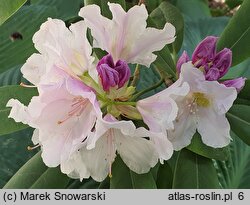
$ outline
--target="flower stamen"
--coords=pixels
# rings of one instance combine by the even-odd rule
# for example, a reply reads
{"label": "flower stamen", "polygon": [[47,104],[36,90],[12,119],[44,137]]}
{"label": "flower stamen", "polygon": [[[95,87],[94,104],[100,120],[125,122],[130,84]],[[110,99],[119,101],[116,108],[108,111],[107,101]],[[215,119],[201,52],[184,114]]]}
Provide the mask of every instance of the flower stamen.
{"label": "flower stamen", "polygon": [[81,97],[77,97],[73,99],[73,104],[71,106],[72,108],[73,109],[69,111],[67,117],[64,119],[57,122],[58,124],[62,124],[63,123],[69,119],[74,116],[79,117],[83,112],[86,107],[86,106],[88,102],[88,100]]}
{"label": "flower stamen", "polygon": [[33,88],[38,87],[33,85],[28,85],[22,82],[21,81],[20,86],[28,88]]}
{"label": "flower stamen", "polygon": [[27,150],[31,151],[41,146],[40,144],[37,144],[33,146],[29,146],[28,145]]}

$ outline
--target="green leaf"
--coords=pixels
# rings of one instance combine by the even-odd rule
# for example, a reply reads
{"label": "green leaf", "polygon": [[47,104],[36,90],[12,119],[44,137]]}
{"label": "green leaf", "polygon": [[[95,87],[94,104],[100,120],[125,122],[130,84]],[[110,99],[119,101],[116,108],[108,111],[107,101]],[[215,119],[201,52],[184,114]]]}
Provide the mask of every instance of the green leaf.
{"label": "green leaf", "polygon": [[38,95],[37,89],[35,88],[31,88],[23,87],[19,85],[9,85],[11,86],[6,86],[0,87],[0,110],[2,110],[6,109],[6,105],[9,100],[10,99],[12,98],[17,99],[23,103],[23,104],[28,105],[28,104],[33,96]]}
{"label": "green leaf", "polygon": [[103,15],[111,19],[112,17],[111,11],[110,11],[108,6],[108,2],[112,3],[116,3],[120,4],[123,8],[125,11],[126,9],[126,4],[125,0],[101,0],[103,1],[97,0],[84,0],[84,4],[87,5],[94,4],[98,5],[101,9],[102,16]]}
{"label": "green leaf", "polygon": [[157,188],[156,183],[152,174],[151,171],[145,174],[137,174],[132,171],[130,171],[132,183],[133,188],[136,189],[155,189]]}
{"label": "green leaf", "polygon": [[230,156],[228,160],[223,162],[219,161],[216,161],[216,165],[219,179],[220,183],[222,186],[222,188],[229,189],[249,189],[250,187],[250,147],[248,146],[233,133],[231,133],[231,135],[233,139],[232,143],[230,145]]}
{"label": "green leaf", "polygon": [[201,0],[188,0],[190,1],[184,0],[177,0],[176,5],[177,9],[178,7],[179,9],[187,20],[193,19],[197,19],[202,18],[211,17],[211,14],[208,5],[207,1]]}
{"label": "green leaf", "polygon": [[232,9],[242,4],[243,0],[226,0],[225,3],[230,7],[228,8]]}
{"label": "green leaf", "polygon": [[250,57],[250,47],[245,45],[250,45],[250,17],[249,13],[250,7],[250,1],[244,1],[240,8],[232,18],[222,34],[218,42],[218,50],[221,50],[226,47],[231,49],[233,54],[233,65],[236,65],[243,61],[249,57]]}
{"label": "green leaf", "polygon": [[65,174],[61,173],[60,168],[58,167],[56,168],[48,168],[33,184],[30,188],[35,189],[61,189],[66,187],[69,182],[70,179]]}
{"label": "green leaf", "polygon": [[112,176],[110,179],[110,188],[113,189],[127,189],[131,188],[138,189],[156,188],[156,184],[153,176],[151,172],[144,174],[137,174],[130,170],[122,160],[119,155],[117,156],[115,161],[112,166]]}
{"label": "green leaf", "polygon": [[28,104],[33,96],[37,95],[37,89],[35,88],[26,88],[16,85],[12,85],[10,86],[6,86],[0,87],[0,117],[1,121],[0,126],[0,135],[3,135],[18,131],[27,128],[28,126],[21,123],[17,123],[12,119],[8,118],[9,113],[11,109],[6,107],[7,102],[12,98],[17,99],[26,105]]}
{"label": "green leaf", "polygon": [[33,129],[29,128],[21,131],[5,135],[0,136],[0,148],[1,152],[0,157],[0,188],[2,188],[8,181],[18,170],[22,166],[37,152],[36,150],[28,151],[26,147],[32,144],[31,137],[33,133]]}
{"label": "green leaf", "polygon": [[173,177],[173,173],[171,168],[169,164],[166,161],[164,164],[160,164],[158,171],[157,181],[156,182],[157,184],[157,188],[160,189],[168,189],[172,188]]}
{"label": "green leaf", "polygon": [[191,144],[187,147],[187,149],[195,153],[204,157],[206,157],[212,159],[220,160],[222,161],[227,159],[229,154],[229,149],[228,147],[220,148],[216,148],[210,147],[206,145],[202,142],[201,137],[199,133],[197,133],[193,136]]}
{"label": "green leaf", "polygon": [[224,79],[231,79],[239,77],[243,77],[250,78],[250,59],[248,59],[242,62],[243,63],[237,64],[237,65],[230,68],[228,72],[223,78]]}
{"label": "green leaf", "polygon": [[21,123],[16,123],[13,119],[9,118],[8,118],[10,111],[9,107],[8,109],[2,110],[0,110],[0,117],[1,121],[0,126],[0,136],[3,135],[9,134],[14,132],[22,130],[28,127],[28,125],[25,125]]}
{"label": "green leaf", "polygon": [[41,158],[41,153],[39,152],[24,165],[18,171],[8,182],[4,187],[4,188],[9,189],[18,189],[23,188],[21,189],[30,188],[36,181],[47,169],[47,168],[44,164]]}
{"label": "green leaf", "polygon": [[67,186],[67,189],[98,189],[100,185],[100,183],[95,181],[91,178],[87,179],[84,179],[82,182],[78,179],[74,180],[72,178]]}
{"label": "green leaf", "polygon": [[[32,5],[28,6],[24,6],[6,22],[0,27],[0,73],[1,73],[17,65],[23,64],[32,53],[36,52],[36,51],[33,45],[32,38],[34,34],[39,28],[42,23],[46,21],[48,17],[54,17],[58,14],[56,8],[40,5]],[[21,34],[23,38],[22,40],[11,41],[10,36],[16,32]]]}
{"label": "green leaf", "polygon": [[231,129],[234,133],[242,139],[246,144],[250,145],[250,106],[244,105],[233,105],[232,107],[227,114],[227,117],[230,123]]}
{"label": "green leaf", "polygon": [[184,20],[179,10],[174,6],[168,2],[162,2],[155,10],[154,9],[150,15],[150,18],[154,23],[158,29],[162,29],[165,25],[167,22],[172,24],[175,26],[176,30],[176,38],[174,42],[170,47],[173,52],[178,53],[182,45],[184,29]]}
{"label": "green leaf", "polygon": [[[145,4],[148,11],[148,13],[150,13],[160,5],[164,0],[152,0],[154,1],[150,0],[145,0]],[[138,1],[134,3],[136,4],[137,3],[138,5],[138,2]]]}
{"label": "green leaf", "polygon": [[128,189],[132,188],[132,183],[130,175],[130,171],[128,167],[125,164],[120,157],[121,156],[117,156],[114,163],[112,165],[112,176],[110,179],[110,188],[113,189]]}
{"label": "green leaf", "polygon": [[57,12],[56,14],[56,18],[60,18],[61,19],[66,20],[73,17],[78,16],[78,13],[81,7],[83,7],[84,3],[84,0],[75,0],[71,1],[67,0],[31,0],[31,4],[42,5],[56,8]]}
{"label": "green leaf", "polygon": [[182,188],[182,189],[186,188],[191,189],[202,189],[206,188],[208,189],[219,188],[219,183],[215,167],[214,166],[212,160],[198,155],[188,150],[184,149],[178,153],[178,156],[176,162],[174,171],[173,184],[173,188]]}
{"label": "green leaf", "polygon": [[[139,83],[137,83],[137,87],[136,88],[138,92],[148,88],[149,87],[154,85],[160,81],[160,77],[158,72],[152,66],[149,68],[147,68],[143,66],[140,68],[140,72]],[[151,91],[146,93],[139,98],[140,99],[142,99],[150,96],[158,92],[162,91],[166,87],[163,82],[163,84],[162,85]],[[135,72],[134,71],[135,66],[133,65],[129,65],[132,71],[131,73]]]}
{"label": "green leaf", "polygon": [[45,188],[48,189],[61,188],[65,188],[69,181],[69,179],[66,175],[62,174],[59,168],[48,168],[43,162],[41,156],[41,152],[38,152],[34,157],[30,159],[27,163],[20,168],[17,172],[8,182],[4,187],[4,188],[9,189],[18,189],[22,188],[23,189],[34,188],[41,189]]}
{"label": "green leaf", "polygon": [[21,65],[18,65],[11,68],[8,70],[0,74],[0,86],[11,85],[15,84],[19,85],[22,81],[23,82],[27,83],[27,79],[26,81],[22,76],[22,74],[20,70]]}
{"label": "green leaf", "polygon": [[19,9],[20,9],[22,5],[24,5],[27,0],[0,0],[0,26],[3,23]]}
{"label": "green leaf", "polygon": [[174,78],[175,80],[176,76],[176,70],[175,65],[169,50],[167,45],[161,51],[155,52],[157,56],[157,58],[155,62],[154,61],[153,65],[156,66],[158,70],[159,69],[163,77],[169,78],[168,77],[170,76]]}
{"label": "green leaf", "polygon": [[187,20],[185,22],[185,32],[183,46],[181,50],[186,50],[190,56],[190,58],[192,54],[197,45],[206,37],[210,35],[219,36],[223,31],[229,20],[229,18],[227,17],[218,17],[214,18],[210,17],[210,18],[199,19]]}

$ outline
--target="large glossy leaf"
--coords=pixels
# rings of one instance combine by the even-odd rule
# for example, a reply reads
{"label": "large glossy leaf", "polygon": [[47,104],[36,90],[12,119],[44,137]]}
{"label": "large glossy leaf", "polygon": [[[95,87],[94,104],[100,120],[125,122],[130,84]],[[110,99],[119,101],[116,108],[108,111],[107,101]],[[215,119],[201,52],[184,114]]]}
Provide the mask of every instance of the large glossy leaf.
{"label": "large glossy leaf", "polygon": [[6,109],[6,105],[9,100],[10,99],[12,98],[17,99],[23,103],[23,104],[27,105],[30,101],[33,96],[38,95],[37,89],[35,88],[29,88],[23,87],[19,85],[9,85],[11,86],[6,86],[0,87],[0,110]]}
{"label": "large glossy leaf", "polygon": [[227,117],[230,123],[230,124],[232,131],[246,143],[249,145],[250,145],[250,106],[244,105],[233,105],[232,107],[227,114]]}
{"label": "large glossy leaf", "polygon": [[97,0],[84,0],[84,4],[87,5],[94,4],[98,5],[101,9],[101,11],[102,15],[103,15],[109,18],[112,18],[111,10],[110,12],[108,5],[108,2],[113,3],[117,3],[121,5],[125,10],[126,8],[126,4],[125,0],[101,0],[103,1]]}
{"label": "large glossy leaf", "polygon": [[[32,41],[32,37],[39,28],[42,23],[46,21],[48,17],[54,17],[58,14],[56,8],[47,6],[39,5],[33,5],[29,6],[25,6],[22,8],[0,27],[0,73],[1,73],[16,65],[23,64],[32,53],[36,52],[33,45]],[[10,36],[17,31],[22,36],[22,40],[18,39],[13,42],[10,38]]]}
{"label": "large glossy leaf", "polygon": [[207,146],[202,142],[200,134],[196,133],[193,137],[191,144],[187,147],[187,149],[195,153],[208,158],[213,159],[220,160],[222,161],[227,159],[229,154],[229,149],[228,147],[220,148],[215,148]]}
{"label": "large glossy leaf", "polygon": [[137,174],[130,170],[129,169],[125,164],[120,157],[117,157],[112,167],[112,176],[110,180],[110,188],[113,189],[125,189],[129,188],[140,189],[147,189],[145,188],[151,189],[156,188],[156,183],[154,179],[153,175],[151,172],[144,174]]}
{"label": "large glossy leaf", "polygon": [[59,168],[48,168],[43,162],[41,156],[41,152],[38,152],[34,157],[30,159],[27,163],[20,168],[17,172],[8,182],[8,183],[3,187],[8,189],[29,188],[35,188],[40,189],[47,188],[45,189],[62,188],[66,188],[67,185],[69,181],[69,179],[66,175],[62,174]]}
{"label": "large glossy leaf", "polygon": [[87,179],[84,179],[82,182],[78,179],[74,180],[72,178],[67,186],[67,189],[98,189],[100,185],[100,183],[95,181],[91,178]]}
{"label": "large glossy leaf", "polygon": [[157,188],[160,189],[168,189],[172,188],[173,177],[173,173],[171,168],[169,164],[166,161],[164,164],[160,164],[158,171],[157,181],[156,182],[157,184]]}
{"label": "large glossy leaf", "polygon": [[156,183],[152,174],[151,171],[145,174],[137,174],[131,171],[130,172],[130,173],[132,181],[132,185],[134,189],[156,189],[157,187]]}
{"label": "large glossy leaf", "polygon": [[187,19],[196,19],[209,17],[211,16],[207,1],[205,0],[177,0],[175,4],[180,10],[183,14],[186,20]]}
{"label": "large glossy leaf", "polygon": [[0,0],[0,25],[4,22],[18,10],[27,0]]}
{"label": "large glossy leaf", "polygon": [[16,123],[13,119],[9,118],[8,117],[10,112],[10,108],[6,108],[8,109],[0,110],[0,117],[1,121],[0,126],[0,135],[4,135],[19,131],[24,129],[28,127],[29,126],[21,123]]}
{"label": "large glossy leaf", "polygon": [[24,130],[10,134],[6,135],[0,136],[0,148],[1,152],[0,157],[0,188],[2,188],[7,182],[16,172],[19,168],[36,153],[36,150],[28,151],[26,147],[32,144],[31,140],[32,132],[33,134],[33,129],[29,128]]}
{"label": "large glossy leaf", "polygon": [[127,189],[132,188],[132,183],[131,179],[130,172],[129,168],[127,167],[119,156],[117,156],[115,161],[112,166],[112,176],[110,179],[110,188],[113,189]]}
{"label": "large glossy leaf", "polygon": [[167,45],[161,51],[155,52],[157,56],[157,58],[155,62],[152,64],[158,69],[161,71],[163,77],[167,77],[170,76],[175,79],[176,77],[176,70],[174,62],[170,52]]}
{"label": "large glossy leaf", "polygon": [[14,98],[19,100],[26,105],[30,102],[31,98],[35,95],[37,95],[37,90],[34,88],[26,88],[16,85],[12,85],[10,86],[6,86],[0,87],[0,117],[1,121],[0,126],[0,135],[3,135],[18,131],[27,128],[27,125],[25,125],[21,123],[16,123],[13,119],[9,119],[8,116],[11,108],[7,108],[6,105],[9,100],[10,99]]}
{"label": "large glossy leaf", "polygon": [[170,47],[173,52],[178,53],[182,45],[184,28],[184,20],[179,10],[174,6],[168,2],[163,1],[155,10],[154,9],[150,15],[151,20],[153,21],[157,28],[158,28],[162,29],[166,23],[166,22],[170,23],[174,25],[176,29],[176,38],[174,42]]}
{"label": "large glossy leaf", "polygon": [[39,152],[24,165],[20,168],[17,172],[8,182],[4,187],[5,188],[13,189],[14,188],[18,189],[19,188],[30,188],[36,181],[47,169],[47,168],[44,164],[41,158],[41,153]]}
{"label": "large glossy leaf", "polygon": [[27,84],[27,82],[22,76],[22,72],[21,74],[20,69],[21,65],[16,65],[18,66],[15,66],[4,72],[0,74],[0,86],[12,85],[19,84],[22,82],[26,82]]}
{"label": "large glossy leaf", "polygon": [[173,188],[189,188],[198,189],[205,188],[210,189],[215,188],[219,188],[219,183],[217,175],[216,170],[211,159],[206,158],[196,154],[188,150],[184,149],[178,153],[178,154],[173,175]]}
{"label": "large glossy leaf", "polygon": [[48,168],[33,184],[30,188],[35,189],[61,189],[66,187],[69,182],[70,179],[65,174],[61,173],[60,168],[58,167],[56,168]]}
{"label": "large glossy leaf", "polygon": [[56,18],[59,18],[65,20],[69,19],[73,17],[78,16],[78,13],[80,9],[84,4],[84,0],[75,0],[71,1],[67,0],[31,0],[31,4],[43,5],[56,8],[57,12]]}
{"label": "large glossy leaf", "polygon": [[190,56],[193,52],[195,48],[205,37],[209,35],[220,36],[220,35],[224,29],[228,22],[229,18],[225,17],[219,17],[215,18],[209,17],[210,18],[200,19],[186,20],[185,23],[185,32],[183,46],[181,51],[186,50]]}
{"label": "large glossy leaf", "polygon": [[233,53],[233,65],[239,64],[240,63],[249,57],[250,57],[250,47],[245,45],[250,45],[250,17],[249,13],[250,7],[250,1],[244,1],[240,8],[236,13],[231,19],[221,36],[218,43],[218,50],[220,50],[226,47],[231,49]]}
{"label": "large glossy leaf", "polygon": [[218,173],[220,183],[223,188],[230,189],[249,189],[250,187],[250,147],[248,146],[233,133],[231,133],[233,140],[233,141],[230,145],[230,156],[228,160],[223,162],[219,161],[216,161],[216,165]]}

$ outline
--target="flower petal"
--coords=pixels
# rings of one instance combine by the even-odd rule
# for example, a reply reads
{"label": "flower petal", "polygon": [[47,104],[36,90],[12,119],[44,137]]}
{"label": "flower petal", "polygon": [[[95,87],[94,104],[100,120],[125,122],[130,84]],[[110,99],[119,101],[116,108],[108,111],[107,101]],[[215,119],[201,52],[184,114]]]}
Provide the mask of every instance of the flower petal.
{"label": "flower petal", "polygon": [[219,115],[216,110],[210,109],[200,109],[199,114],[199,120],[197,125],[197,129],[198,131],[201,135],[203,143],[204,143],[209,146],[216,148],[218,148],[226,146],[229,144],[231,139],[230,134],[230,126],[228,121],[225,116],[226,115]]}
{"label": "flower petal", "polygon": [[172,24],[168,23],[166,23],[162,31],[154,28],[147,28],[137,41],[135,42],[133,47],[130,52],[126,60],[131,63],[136,63],[150,67],[150,64],[155,61],[157,57],[153,52],[161,50],[164,46],[173,42],[174,42],[175,38],[175,28]]}
{"label": "flower petal", "polygon": [[46,61],[42,55],[40,54],[35,54],[37,53],[33,54],[27,59],[26,63],[22,66],[21,71],[23,75],[23,77],[27,79],[30,82],[35,85],[37,85],[40,81],[41,77],[46,73]]}
{"label": "flower petal", "polygon": [[189,145],[191,142],[191,140],[196,131],[196,117],[190,114],[189,110],[187,108],[183,108],[180,104],[179,106],[179,113],[177,118],[175,121],[174,125],[174,129],[169,129],[168,132],[168,137],[172,144],[173,144],[174,150],[180,150],[185,147]]}
{"label": "flower petal", "polygon": [[171,24],[167,23],[162,31],[154,28],[146,28],[146,22],[148,15],[145,5],[137,6],[132,7],[128,12],[125,12],[119,4],[109,3],[108,4],[113,16],[112,20],[106,18],[101,15],[99,6],[94,5],[90,5],[82,8],[78,15],[84,17],[86,23],[91,30],[94,38],[94,46],[105,50],[113,56],[115,62],[119,60],[124,60],[128,63],[138,63],[149,67],[149,65],[157,58],[152,52],[160,50],[167,44],[172,43],[175,38],[175,28]]}
{"label": "flower petal", "polygon": [[178,112],[178,108],[176,103],[174,100],[179,97],[181,96],[185,96],[188,94],[189,90],[189,86],[186,82],[182,84],[182,80],[180,79],[177,81],[172,85],[168,88],[154,95],[144,99],[137,102],[137,108],[138,110],[141,114],[145,123],[147,124],[151,131],[156,132],[161,132],[162,130],[166,131],[165,130],[173,127],[173,124],[172,124],[176,117]]}
{"label": "flower petal", "polygon": [[230,109],[233,104],[234,101],[237,97],[237,92],[235,88],[233,87],[226,87],[225,85],[221,84],[216,81],[206,81],[199,85],[202,92],[206,93],[206,94],[212,101],[213,105],[215,109],[218,114],[224,114]]}
{"label": "flower petal", "polygon": [[[62,69],[71,75],[76,76],[82,75],[86,71],[91,69],[94,58],[90,56],[92,51],[91,47],[88,41],[86,36],[87,28],[83,21],[78,22],[70,26],[70,30],[66,27],[64,22],[57,19],[53,19],[49,18],[46,22],[42,24],[39,31],[35,33],[33,37],[33,41],[37,50],[45,57],[46,57],[47,61],[51,61],[54,63],[51,65],[56,65],[58,68]],[[47,68],[47,73],[50,69],[52,68]]]}
{"label": "flower petal", "polygon": [[125,164],[133,171],[139,174],[147,173],[150,169],[151,168],[155,166],[158,161],[158,155],[152,142],[146,139],[134,136],[129,136],[125,135],[118,131],[116,131],[115,134],[117,149],[117,150]]}

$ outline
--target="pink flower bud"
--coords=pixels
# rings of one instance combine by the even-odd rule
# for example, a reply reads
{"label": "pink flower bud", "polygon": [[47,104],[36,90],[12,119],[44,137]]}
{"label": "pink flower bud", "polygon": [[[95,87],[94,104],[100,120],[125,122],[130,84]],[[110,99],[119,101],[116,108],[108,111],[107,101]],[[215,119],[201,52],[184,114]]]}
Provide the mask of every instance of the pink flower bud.
{"label": "pink flower bud", "polygon": [[193,53],[192,58],[192,62],[195,66],[196,67],[204,66],[205,68],[205,64],[210,62],[213,60],[216,53],[216,43],[218,38],[213,36],[209,36],[204,39],[204,40],[200,42]]}
{"label": "pink flower bud", "polygon": [[211,81],[217,81],[220,77],[220,71],[215,67],[210,68],[206,73],[205,76],[206,80]]}
{"label": "pink flower bud", "polygon": [[181,68],[182,64],[186,63],[186,62],[190,61],[190,59],[186,51],[184,51],[178,60],[176,68],[177,68],[177,73],[179,74],[181,72]]}
{"label": "pink flower bud", "polygon": [[118,86],[118,88],[120,88],[129,80],[131,72],[130,73],[130,69],[128,65],[125,61],[121,60],[118,60],[115,64],[112,57],[109,53],[108,55],[104,56],[99,62],[97,66],[97,70],[104,90],[107,91],[112,87]]}
{"label": "pink flower bud", "polygon": [[231,80],[227,80],[221,83],[223,84],[227,87],[232,87],[236,88],[237,92],[239,93],[243,88],[244,87],[246,78],[244,78],[240,77],[240,78],[233,79]]}
{"label": "pink flower bud", "polygon": [[232,60],[232,51],[230,49],[226,48],[225,48],[218,53],[216,55],[213,61],[213,67],[215,67],[219,70],[220,74],[220,76],[219,78],[223,77],[228,71],[231,66]]}

